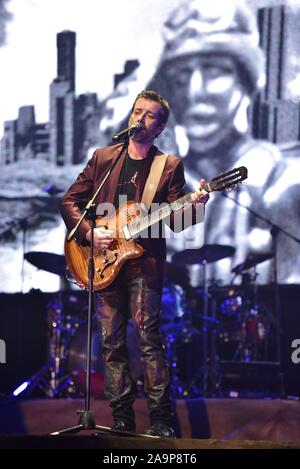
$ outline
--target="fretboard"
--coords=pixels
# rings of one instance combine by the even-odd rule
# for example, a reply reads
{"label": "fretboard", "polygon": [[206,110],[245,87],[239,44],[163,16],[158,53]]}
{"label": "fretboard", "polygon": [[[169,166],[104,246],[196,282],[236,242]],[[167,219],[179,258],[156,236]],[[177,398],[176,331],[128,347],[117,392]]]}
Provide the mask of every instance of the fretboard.
{"label": "fretboard", "polygon": [[130,222],[127,226],[129,230],[131,237],[137,237],[140,233],[156,223],[163,220],[172,214],[188,206],[193,200],[192,196],[195,193],[191,192],[171,203],[160,208],[152,213],[142,217],[137,220]]}
{"label": "fretboard", "polygon": [[[126,239],[137,237],[142,232],[154,224],[164,219],[174,213],[188,206],[193,200],[194,192],[191,192],[175,201],[170,204],[163,206],[157,210],[147,215],[137,219],[122,227],[125,235]],[[227,190],[237,186],[237,184],[247,178],[247,168],[243,166],[228,171],[221,173],[211,181],[206,183],[202,189],[208,192]]]}

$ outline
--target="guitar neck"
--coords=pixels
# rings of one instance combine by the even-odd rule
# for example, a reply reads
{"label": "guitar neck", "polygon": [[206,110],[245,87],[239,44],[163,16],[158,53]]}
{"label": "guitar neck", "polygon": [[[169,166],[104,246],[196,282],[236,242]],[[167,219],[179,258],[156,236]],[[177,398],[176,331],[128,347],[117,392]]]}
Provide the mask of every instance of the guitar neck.
{"label": "guitar neck", "polygon": [[[172,214],[181,210],[192,203],[193,201],[194,192],[190,192],[177,200],[168,205],[163,206],[154,212],[129,223],[129,224],[122,227],[126,239],[137,237],[140,233],[156,223],[163,220]],[[208,192],[217,191],[221,191],[230,189],[247,178],[247,168],[243,166],[228,171],[221,173],[209,182],[204,185],[203,189]]]}
{"label": "guitar neck", "polygon": [[[194,192],[191,192],[171,203],[160,208],[159,209],[128,224],[127,227],[129,230],[131,237],[135,237],[139,235],[143,231],[153,225],[165,219],[171,215],[171,214],[183,209],[192,203],[193,197]],[[210,191],[209,184],[204,185],[204,189],[208,192]]]}

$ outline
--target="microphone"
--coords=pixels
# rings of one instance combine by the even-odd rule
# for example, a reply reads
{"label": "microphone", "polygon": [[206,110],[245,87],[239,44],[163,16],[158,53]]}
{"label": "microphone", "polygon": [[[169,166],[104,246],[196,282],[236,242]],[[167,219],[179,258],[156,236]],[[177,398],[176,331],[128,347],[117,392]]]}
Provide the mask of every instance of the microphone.
{"label": "microphone", "polygon": [[131,137],[134,133],[142,128],[142,124],[139,122],[138,122],[121,131],[113,136],[112,139],[113,142],[116,142],[125,138],[127,138]]}

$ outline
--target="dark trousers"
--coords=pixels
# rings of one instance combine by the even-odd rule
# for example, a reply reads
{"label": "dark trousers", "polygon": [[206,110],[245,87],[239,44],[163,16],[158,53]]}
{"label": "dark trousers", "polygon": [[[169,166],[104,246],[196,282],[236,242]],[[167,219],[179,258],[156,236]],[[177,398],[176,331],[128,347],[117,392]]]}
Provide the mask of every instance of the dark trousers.
{"label": "dark trousers", "polygon": [[169,376],[159,328],[159,316],[161,301],[161,292],[148,287],[142,274],[138,259],[128,262],[122,269],[117,278],[112,285],[101,291],[96,293],[96,311],[102,334],[103,357],[105,368],[105,396],[110,402],[114,419],[120,418],[130,424],[134,424],[134,415],[132,407],[135,397],[135,386],[128,365],[128,353],[126,345],[126,328],[129,317],[131,318],[136,332],[144,378],[144,386],[148,399],[151,425],[158,423],[165,423],[170,425],[172,414],[169,386]]}

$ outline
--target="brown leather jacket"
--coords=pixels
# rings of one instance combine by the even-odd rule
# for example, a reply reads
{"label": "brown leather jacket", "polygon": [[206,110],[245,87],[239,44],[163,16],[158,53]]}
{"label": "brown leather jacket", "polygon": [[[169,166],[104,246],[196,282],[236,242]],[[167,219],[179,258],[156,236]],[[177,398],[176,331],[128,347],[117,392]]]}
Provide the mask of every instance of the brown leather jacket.
{"label": "brown leather jacket", "polygon": [[[121,144],[111,146],[96,150],[86,166],[68,190],[62,199],[60,207],[62,216],[69,231],[74,227],[81,216],[81,211],[96,191],[107,172],[118,157],[118,160],[113,170],[96,199],[96,207],[101,203],[114,203],[115,195],[120,172],[126,155],[126,151]],[[159,238],[144,238],[137,241],[143,246],[144,252],[141,258],[141,264],[149,286],[160,289],[163,283],[164,269],[164,263],[166,255],[166,240],[162,237]],[[178,157],[168,156],[153,202],[162,203],[170,203],[185,195],[185,185],[184,170],[182,162]],[[148,176],[154,156],[161,152],[153,146],[148,155],[137,187],[135,201],[140,202],[146,180]],[[90,227],[85,219],[81,224],[76,235],[77,242],[83,242],[86,234]]]}

